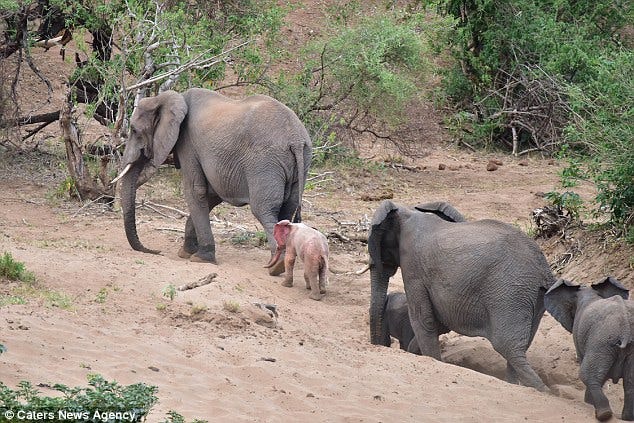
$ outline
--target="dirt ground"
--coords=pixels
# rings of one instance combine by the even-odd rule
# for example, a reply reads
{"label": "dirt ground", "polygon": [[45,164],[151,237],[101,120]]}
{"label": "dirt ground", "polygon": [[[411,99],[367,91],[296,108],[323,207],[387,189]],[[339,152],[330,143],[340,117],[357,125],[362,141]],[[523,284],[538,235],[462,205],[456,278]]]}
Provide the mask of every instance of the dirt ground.
{"label": "dirt ground", "polygon": [[[148,421],[157,421],[171,409],[191,419],[242,421],[575,421],[593,421],[593,410],[584,401],[571,337],[547,314],[529,351],[529,360],[554,393],[548,394],[503,382],[504,363],[487,341],[451,333],[442,337],[443,363],[397,349],[370,345],[368,323],[369,275],[331,275],[328,293],[320,303],[309,299],[303,284],[301,267],[295,271],[295,287],[281,287],[282,277],[270,277],[263,267],[270,255],[266,248],[258,245],[259,226],[247,208],[220,206],[213,215],[219,265],[191,263],[176,256],[185,222],[163,205],[186,211],[175,171],[167,168],[139,190],[138,229],[145,246],[162,249],[163,255],[148,255],[131,250],[125,238],[121,214],[101,206],[56,199],[54,193],[63,177],[53,159],[44,155],[13,155],[4,150],[0,166],[0,251],[9,252],[37,276],[36,288],[25,294],[16,283],[1,282],[3,298],[22,297],[27,303],[0,307],[0,340],[9,350],[0,356],[0,379],[10,387],[25,379],[35,384],[85,385],[87,375],[94,372],[123,384],[142,382],[159,386],[159,401]],[[421,159],[406,162],[421,169],[417,173],[401,169],[319,169],[327,180],[307,189],[303,220],[328,234],[345,235],[349,243],[331,235],[331,265],[343,271],[362,268],[367,255],[362,239],[378,200],[370,197],[392,193],[394,201],[406,204],[447,199],[470,219],[491,217],[531,230],[530,212],[545,203],[539,193],[556,189],[558,164],[547,160],[502,158],[503,165],[491,173],[485,169],[491,156],[469,154],[450,148],[437,148]],[[632,287],[627,251],[609,250],[596,242],[582,247],[581,253],[563,270],[563,276],[582,274],[577,282],[590,283],[610,272]],[[166,293],[169,287],[197,281],[213,272],[218,274],[209,285],[178,292],[172,300]],[[605,385],[617,415],[622,407],[622,387],[609,384]],[[279,316],[274,320],[252,304],[276,304]],[[554,262],[559,251],[552,240],[540,242]],[[399,273],[391,283],[390,290],[403,289]]]}
{"label": "dirt ground", "polygon": [[[0,343],[8,348],[0,357],[0,381],[14,388],[21,379],[39,385],[42,394],[53,394],[47,387],[56,383],[85,386],[88,374],[96,373],[124,385],[139,382],[159,386],[159,401],[147,421],[160,421],[168,410],[176,410],[189,420],[278,422],[283,421],[352,422],[422,421],[427,422],[594,422],[593,409],[584,402],[571,336],[546,313],[527,358],[553,392],[548,394],[503,382],[505,363],[486,340],[450,333],[441,337],[443,362],[402,352],[396,342],[391,349],[369,343],[368,311],[370,295],[369,275],[331,275],[327,296],[319,303],[308,298],[299,262],[293,288],[281,287],[282,277],[270,277],[263,267],[270,255],[261,241],[261,228],[247,208],[220,205],[212,215],[219,265],[200,264],[177,258],[185,221],[173,209],[186,211],[176,171],[167,167],[139,190],[137,220],[140,238],[147,247],[162,250],[162,256],[134,252],[126,241],[120,212],[96,203],[80,203],[55,196],[66,176],[56,157],[45,154],[14,153],[0,146],[0,254],[8,252],[37,276],[35,287],[26,289],[17,283],[0,280]],[[365,266],[367,225],[382,196],[407,205],[439,200],[449,201],[469,219],[495,218],[532,233],[531,211],[545,204],[543,193],[558,189],[560,164],[552,160],[469,153],[449,146],[439,117],[430,109],[421,113],[429,128],[418,159],[407,159],[378,145],[364,147],[361,153],[370,167],[313,169],[317,178],[309,182],[303,205],[304,222],[330,235],[331,267],[353,271]],[[590,284],[609,274],[634,288],[632,249],[617,244],[610,238],[571,229],[565,239],[538,240],[561,276]],[[294,10],[295,24],[286,28],[290,47],[318,34],[320,11],[329,2],[313,1],[308,8]],[[605,389],[618,416],[622,408],[622,385],[607,383]],[[209,284],[185,292],[171,289],[209,276],[218,274]],[[253,303],[275,304],[279,317],[272,318]],[[586,200],[594,195],[589,185],[575,188]],[[390,284],[390,290],[403,290],[399,272]],[[57,102],[63,101],[62,83],[54,80]],[[497,171],[485,170],[490,159],[502,160]]]}

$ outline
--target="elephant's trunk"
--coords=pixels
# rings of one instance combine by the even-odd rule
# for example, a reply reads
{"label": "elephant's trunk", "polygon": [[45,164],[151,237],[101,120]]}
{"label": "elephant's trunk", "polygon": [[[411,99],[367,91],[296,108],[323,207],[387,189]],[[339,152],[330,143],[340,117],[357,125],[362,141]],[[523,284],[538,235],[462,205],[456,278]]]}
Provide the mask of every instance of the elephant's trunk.
{"label": "elephant's trunk", "polygon": [[387,323],[385,319],[385,304],[387,296],[387,290],[389,278],[383,271],[371,266],[371,292],[370,315],[370,327],[371,343],[377,345],[390,346],[390,338],[387,329]]}
{"label": "elephant's trunk", "polygon": [[136,191],[138,179],[143,167],[141,164],[136,163],[132,167],[122,178],[121,182],[122,186],[121,191],[121,202],[124,219],[124,226],[127,238],[130,245],[134,250],[147,253],[158,254],[160,251],[149,249],[143,246],[138,236],[136,226],[136,215],[135,210]]}
{"label": "elephant's trunk", "polygon": [[275,254],[270,260],[268,264],[263,267],[268,268],[269,268],[273,267],[280,258],[285,249],[278,246]]}

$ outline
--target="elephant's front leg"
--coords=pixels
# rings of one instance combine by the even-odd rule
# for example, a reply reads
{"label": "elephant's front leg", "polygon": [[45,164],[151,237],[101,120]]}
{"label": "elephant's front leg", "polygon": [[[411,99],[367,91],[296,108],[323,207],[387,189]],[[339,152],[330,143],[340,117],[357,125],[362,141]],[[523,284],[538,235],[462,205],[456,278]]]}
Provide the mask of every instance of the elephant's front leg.
{"label": "elephant's front leg", "polygon": [[190,216],[188,216],[186,221],[185,230],[184,241],[181,247],[178,252],[179,257],[188,259],[189,258],[198,251],[198,242],[196,232],[194,227],[193,222]]}
{"label": "elephant's front leg", "polygon": [[284,259],[284,266],[285,272],[284,281],[282,282],[282,286],[289,287],[293,287],[293,271],[295,263],[296,257],[296,253],[292,248],[286,251]]}
{"label": "elephant's front leg", "polygon": [[[191,215],[187,217],[185,228],[184,242],[180,249],[179,248],[178,256],[182,258],[189,258],[197,252],[199,247],[198,240],[195,228],[193,222]],[[222,202],[222,199],[221,199],[215,195],[209,194],[208,197],[209,210],[211,211],[214,207]]]}
{"label": "elephant's front leg", "polygon": [[[186,171],[183,167],[183,181],[185,197],[190,213],[188,220],[190,220],[195,230],[197,242],[197,251],[191,255],[191,260],[197,262],[208,262],[216,264],[215,249],[215,244],[209,220],[210,206],[218,204],[209,194],[207,181],[201,169],[193,171]],[[192,238],[191,229],[188,234],[186,223],[185,245],[183,246],[183,250],[191,249],[195,244]]]}

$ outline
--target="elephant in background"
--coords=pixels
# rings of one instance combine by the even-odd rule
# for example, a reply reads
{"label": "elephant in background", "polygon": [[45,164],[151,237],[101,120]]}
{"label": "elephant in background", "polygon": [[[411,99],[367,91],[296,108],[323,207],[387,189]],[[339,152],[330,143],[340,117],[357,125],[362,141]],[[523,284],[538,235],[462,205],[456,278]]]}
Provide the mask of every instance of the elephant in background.
{"label": "elephant in background", "polygon": [[534,337],[544,312],[544,293],[556,282],[548,263],[535,242],[513,226],[492,220],[467,221],[452,207],[446,203],[432,203],[409,208],[384,200],[373,215],[368,241],[371,277],[370,331],[372,344],[390,346],[384,307],[389,279],[401,268],[411,324],[422,355],[441,359],[438,336],[450,330],[469,336],[482,336],[490,341],[494,349],[507,360],[506,380],[510,382],[519,383],[544,391],[549,390],[526,360],[526,352]]}
{"label": "elephant in background", "polygon": [[545,296],[545,305],[548,312],[572,335],[580,365],[579,376],[586,387],[585,401],[595,407],[596,418],[602,421],[610,419],[613,415],[609,402],[602,389],[605,382],[611,378],[615,384],[623,377],[624,393],[624,405],[621,419],[634,421],[634,302],[628,300],[630,292],[612,277],[608,277],[588,287],[574,284],[561,279],[549,289]]}
{"label": "elephant in background", "polygon": [[[141,99],[131,118],[130,131],[122,161],[124,168],[115,181],[122,177],[121,199],[126,236],[132,248],[142,252],[159,253],[143,246],[137,234],[135,215],[136,189],[153,175],[169,154],[173,152],[176,165],[181,168],[184,194],[190,213],[185,226],[184,242],[178,256],[196,261],[216,263],[215,244],[208,216],[214,207],[224,201],[236,206],[250,204],[252,212],[265,229],[272,256],[277,248],[272,232],[277,221],[285,219],[301,221],[300,207],[305,183],[312,156],[312,145],[308,132],[292,110],[269,96],[258,95],[235,101],[208,89],[192,88],[182,94],[172,91],[166,91],[154,97]],[[281,273],[279,264],[273,271]]]}
{"label": "elephant in background", "polygon": [[421,351],[415,338],[414,332],[411,325],[408,310],[407,299],[405,293],[401,292],[391,292],[387,294],[385,305],[385,313],[386,327],[388,335],[397,339],[400,345],[400,349],[419,355],[421,355]]}
{"label": "elephant in background", "polygon": [[288,220],[282,220],[275,225],[274,236],[277,243],[277,249],[276,253],[265,267],[272,267],[280,258],[284,251],[285,278],[282,286],[293,287],[293,273],[296,257],[300,258],[304,266],[304,277],[306,284],[306,288],[311,290],[310,299],[321,300],[321,295],[325,293],[328,282],[328,268],[329,248],[327,238],[319,231],[302,223],[292,223]]}

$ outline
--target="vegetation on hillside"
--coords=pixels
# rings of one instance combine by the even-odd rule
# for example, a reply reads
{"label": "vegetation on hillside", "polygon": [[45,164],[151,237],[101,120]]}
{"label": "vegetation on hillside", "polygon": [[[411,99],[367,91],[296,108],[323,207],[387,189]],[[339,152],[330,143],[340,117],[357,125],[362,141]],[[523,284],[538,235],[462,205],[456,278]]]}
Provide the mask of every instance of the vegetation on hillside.
{"label": "vegetation on hillside", "polygon": [[[431,91],[431,73],[442,71],[443,98],[455,110],[446,118],[462,143],[473,148],[505,148],[518,156],[533,151],[566,156],[572,163],[565,173],[567,185],[577,178],[591,179],[599,190],[597,210],[610,213],[612,222],[627,230],[632,229],[634,198],[634,150],[631,100],[633,96],[632,2],[552,0],[413,0],[406,2],[333,2],[321,32],[293,55],[295,66],[285,66],[290,62],[280,30],[285,14],[297,4],[282,6],[273,0],[254,0],[223,2],[130,0],[98,1],[74,0],[0,1],[0,30],[4,35],[0,50],[2,77],[0,93],[1,127],[25,127],[21,142],[9,137],[2,143],[20,146],[48,123],[61,118],[73,192],[83,199],[113,195],[108,176],[114,172],[127,128],[126,121],[138,99],[165,90],[201,86],[222,90],[228,85],[245,86],[247,91],[270,93],[294,109],[307,126],[316,144],[316,163],[339,158],[362,136],[393,143],[407,153],[414,153],[421,123],[409,117]],[[50,90],[50,86],[33,55],[34,49],[60,45],[63,53],[71,38],[76,48],[63,59],[74,66],[68,76],[68,106],[57,112],[37,114],[20,108],[19,89],[21,67],[28,66]],[[112,138],[95,152],[94,147],[75,139],[73,104],[86,103],[86,113],[112,129]],[[429,65],[432,59],[444,65],[438,70]],[[96,165],[84,167],[84,159]]]}
{"label": "vegetation on hillside", "polygon": [[454,68],[446,69],[444,84],[446,95],[458,110],[453,119],[464,141],[480,145],[510,148],[516,154],[536,150],[568,157],[572,163],[564,173],[568,186],[575,177],[592,180],[598,188],[598,210],[610,212],[612,223],[619,225],[634,239],[634,136],[633,113],[634,83],[631,76],[634,70],[633,6],[631,2],[607,0],[485,0],[439,0],[412,3],[433,6],[439,13],[454,18],[453,30],[446,41],[455,62]]}

